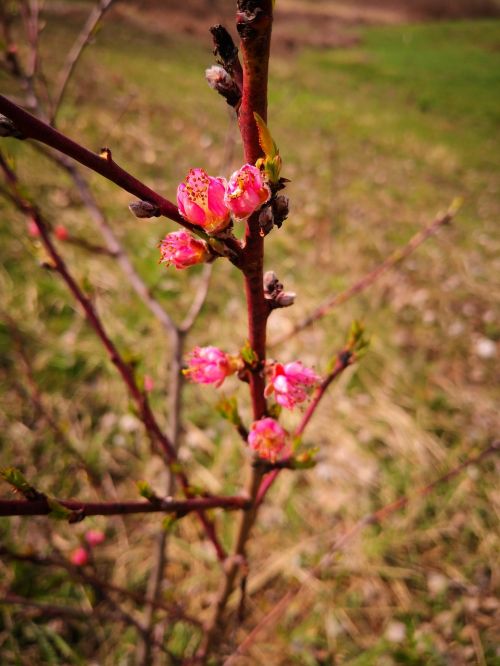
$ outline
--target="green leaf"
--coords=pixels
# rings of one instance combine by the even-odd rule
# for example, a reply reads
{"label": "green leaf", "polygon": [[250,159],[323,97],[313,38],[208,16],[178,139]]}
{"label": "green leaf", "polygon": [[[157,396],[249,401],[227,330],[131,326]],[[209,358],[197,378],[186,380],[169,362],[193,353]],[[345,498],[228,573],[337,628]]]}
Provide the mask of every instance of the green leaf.
{"label": "green leaf", "polygon": [[142,480],[137,482],[137,486],[139,491],[139,494],[146,499],[151,502],[156,501],[159,499],[147,481]]}
{"label": "green leaf", "polygon": [[19,492],[29,501],[35,501],[44,498],[44,495],[30,485],[22,473],[16,468],[12,467],[0,468],[0,476],[4,478],[4,480],[12,486]]}
{"label": "green leaf", "polygon": [[257,126],[259,137],[259,144],[267,158],[275,158],[278,154],[278,149],[265,122],[262,118],[258,113],[254,112],[254,116]]}
{"label": "green leaf", "polygon": [[242,425],[242,421],[238,411],[237,401],[235,397],[231,397],[229,398],[223,398],[217,403],[216,408],[221,417],[227,420],[232,424],[238,427]]}
{"label": "green leaf", "polygon": [[247,341],[244,346],[240,351],[241,357],[246,365],[253,366],[259,361],[258,356],[255,352],[250,345],[249,341]]}

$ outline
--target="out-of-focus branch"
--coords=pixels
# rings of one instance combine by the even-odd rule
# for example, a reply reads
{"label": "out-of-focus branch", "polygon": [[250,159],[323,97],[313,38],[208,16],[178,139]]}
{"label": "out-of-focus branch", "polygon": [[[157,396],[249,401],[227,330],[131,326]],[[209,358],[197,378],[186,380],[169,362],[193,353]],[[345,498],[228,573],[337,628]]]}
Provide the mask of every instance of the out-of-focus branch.
{"label": "out-of-focus branch", "polygon": [[[179,467],[175,448],[170,440],[160,427],[152,411],[145,392],[140,389],[136,381],[133,369],[123,358],[107,333],[92,303],[85,295],[69,271],[65,263],[51,239],[47,225],[37,208],[23,196],[19,192],[17,185],[17,178],[15,174],[0,154],[0,164],[9,185],[9,190],[6,194],[17,208],[22,212],[29,215],[38,228],[41,240],[55,267],[82,308],[89,322],[104,346],[111,360],[116,367],[136,404],[141,419],[150,437],[160,448],[169,465],[175,464],[176,474],[184,493],[188,498],[192,497],[191,487],[184,471]],[[226,554],[217,537],[213,523],[201,509],[197,514],[205,530],[206,535],[213,543],[219,560],[224,561]]]}
{"label": "out-of-focus branch", "polygon": [[[148,513],[171,513],[180,518],[190,513],[218,508],[229,510],[247,510],[251,507],[248,498],[235,496],[221,497],[199,497],[186,500],[178,500],[167,498],[153,501],[109,502],[81,502],[77,500],[56,500],[58,504],[74,513],[77,523],[86,517],[99,515],[103,516]],[[24,516],[49,515],[53,510],[49,499],[41,499],[32,501],[20,500],[8,500],[0,499],[0,516]]]}
{"label": "out-of-focus branch", "polygon": [[273,347],[283,343],[301,331],[307,328],[328,314],[332,310],[373,285],[381,276],[401,262],[416,250],[426,240],[437,233],[440,228],[450,223],[458,210],[458,205],[453,204],[447,212],[436,217],[432,223],[418,232],[402,247],[397,249],[375,268],[345,290],[328,298],[311,313],[293,327],[291,331],[271,341],[269,346]]}
{"label": "out-of-focus branch", "polygon": [[452,480],[469,467],[480,463],[490,456],[500,451],[500,440],[494,442],[478,455],[468,459],[431,483],[416,490],[413,494],[403,496],[372,513],[368,514],[361,519],[351,528],[335,540],[330,549],[315,567],[308,573],[295,590],[289,590],[247,636],[232,655],[224,661],[224,666],[235,666],[239,662],[238,657],[245,655],[254,643],[261,632],[271,630],[283,615],[290,604],[307,584],[329,567],[339,552],[344,552],[349,544],[369,525],[380,524],[393,514],[404,508],[416,498],[429,495],[442,485]]}
{"label": "out-of-focus branch", "polygon": [[65,605],[65,606],[41,602],[8,592],[0,592],[0,604],[13,605],[18,605],[33,609],[43,616],[44,618],[58,616],[89,620],[93,617],[93,613],[79,608]]}
{"label": "out-of-focus branch", "polygon": [[200,626],[199,620],[185,613],[179,605],[167,605],[159,600],[155,600],[140,595],[102,579],[88,572],[86,568],[79,567],[72,564],[66,559],[40,555],[29,552],[24,553],[20,552],[15,552],[4,546],[0,545],[0,556],[16,561],[27,562],[38,566],[62,568],[68,572],[74,578],[99,590],[103,589],[128,599],[141,606],[151,606],[159,610],[163,610],[171,620],[175,621],[181,619],[195,626]]}
{"label": "out-of-focus branch", "polygon": [[55,95],[54,93],[53,110],[51,116],[51,125],[55,124],[57,116],[62,104],[67,87],[76,66],[82,54],[96,30],[100,22],[115,0],[99,0],[91,11],[86,22],[67,55],[66,60],[59,75]]}
{"label": "out-of-focus branch", "polygon": [[205,302],[210,284],[210,281],[212,273],[212,264],[208,264],[204,266],[202,275],[190,307],[184,319],[179,327],[180,332],[184,334],[188,333],[190,331],[197,319]]}

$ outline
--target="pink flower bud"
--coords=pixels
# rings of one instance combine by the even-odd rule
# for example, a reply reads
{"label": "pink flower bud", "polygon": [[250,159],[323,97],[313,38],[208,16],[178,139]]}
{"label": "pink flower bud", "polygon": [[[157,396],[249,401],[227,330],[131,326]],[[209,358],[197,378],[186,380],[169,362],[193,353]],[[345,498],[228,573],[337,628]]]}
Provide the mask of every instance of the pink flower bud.
{"label": "pink flower bud", "polygon": [[88,561],[88,554],[87,550],[83,547],[79,547],[73,551],[70,557],[71,563],[77,566],[84,566]]}
{"label": "pink flower bud", "polygon": [[85,539],[89,546],[94,547],[100,545],[105,539],[105,534],[101,530],[93,529],[89,529],[85,534]]}
{"label": "pink flower bud", "polygon": [[307,390],[320,382],[321,378],[312,370],[304,366],[300,361],[296,361],[283,365],[277,362],[273,367],[272,374],[269,384],[266,386],[265,395],[268,396],[274,392],[277,403],[286,408],[293,409],[295,405],[302,402],[307,399]]}
{"label": "pink flower bud", "polygon": [[196,264],[205,262],[210,256],[205,242],[197,239],[183,229],[169,234],[162,240],[159,246],[161,253],[160,263],[165,263],[167,267],[172,264],[178,269],[186,268]]}
{"label": "pink flower bud", "polygon": [[54,233],[57,239],[61,241],[67,241],[69,237],[69,233],[66,228],[62,225],[57,225],[54,230]]}
{"label": "pink flower bud", "polygon": [[32,218],[28,223],[28,234],[33,238],[37,238],[41,235],[38,227],[36,223]]}
{"label": "pink flower bud", "polygon": [[248,437],[248,445],[257,453],[259,457],[275,463],[279,453],[286,447],[287,434],[277,421],[269,417],[266,417],[252,423]]}
{"label": "pink flower bud", "polygon": [[188,366],[183,372],[191,381],[202,384],[214,384],[218,387],[222,384],[225,378],[238,370],[241,364],[239,359],[232,357],[215,347],[208,346],[206,347],[195,347],[191,353],[187,360]]}
{"label": "pink flower bud", "polygon": [[205,229],[207,233],[214,234],[226,228],[230,222],[230,212],[223,201],[227,186],[226,179],[211,177],[201,168],[190,169],[186,180],[178,186],[177,195],[177,200],[179,211],[186,220]]}
{"label": "pink flower bud", "polygon": [[152,377],[148,375],[144,375],[144,390],[147,392],[151,392],[154,388],[154,381]]}
{"label": "pink flower bud", "polygon": [[271,193],[269,186],[264,181],[261,172],[258,168],[250,164],[246,164],[237,171],[233,173],[228,183],[224,200],[226,205],[237,219],[245,219],[260,207],[264,203],[269,200]]}

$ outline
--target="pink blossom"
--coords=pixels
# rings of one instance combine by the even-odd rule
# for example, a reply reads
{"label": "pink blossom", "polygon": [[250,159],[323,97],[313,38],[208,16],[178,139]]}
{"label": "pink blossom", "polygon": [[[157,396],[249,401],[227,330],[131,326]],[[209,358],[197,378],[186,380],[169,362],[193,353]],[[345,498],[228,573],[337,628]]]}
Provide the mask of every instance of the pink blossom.
{"label": "pink blossom", "polygon": [[232,357],[216,347],[210,346],[205,347],[195,347],[188,358],[188,368],[184,370],[184,374],[194,382],[204,384],[214,384],[218,387],[221,385],[226,377],[232,374],[239,368],[240,364],[239,359]]}
{"label": "pink blossom", "polygon": [[224,197],[227,186],[226,179],[211,177],[201,168],[190,169],[186,180],[178,186],[177,195],[177,200],[179,211],[184,218],[191,223],[202,227],[209,233],[217,233],[227,227],[230,221],[230,212],[224,202]]}
{"label": "pink blossom", "polygon": [[154,387],[154,382],[153,378],[149,375],[145,375],[144,378],[144,391],[149,392],[153,391]]}
{"label": "pink blossom", "polygon": [[70,557],[71,563],[77,566],[84,566],[88,561],[88,551],[83,547],[77,547],[72,553]]}
{"label": "pink blossom", "polygon": [[170,233],[161,241],[160,246],[161,256],[160,263],[165,263],[168,267],[172,264],[178,269],[182,269],[206,261],[210,255],[205,242],[197,239],[190,234],[185,230],[182,230]]}
{"label": "pink blossom", "polygon": [[105,534],[101,530],[93,529],[89,529],[85,534],[85,539],[89,546],[94,547],[101,544],[105,539]]}
{"label": "pink blossom", "polygon": [[287,434],[277,421],[269,417],[266,417],[252,423],[248,437],[248,444],[260,457],[275,463],[279,453],[285,448]]}
{"label": "pink blossom", "polygon": [[312,370],[306,367],[299,361],[296,361],[284,365],[277,363],[273,366],[272,375],[269,383],[266,387],[265,393],[267,397],[274,392],[276,397],[276,402],[282,406],[289,409],[293,409],[295,405],[302,402],[307,399],[307,390],[320,382],[321,378]]}
{"label": "pink blossom", "polygon": [[244,219],[248,217],[264,203],[269,200],[271,193],[269,186],[264,181],[261,172],[258,168],[250,164],[246,164],[237,171],[233,173],[229,180],[226,193],[224,199],[226,205],[237,219]]}

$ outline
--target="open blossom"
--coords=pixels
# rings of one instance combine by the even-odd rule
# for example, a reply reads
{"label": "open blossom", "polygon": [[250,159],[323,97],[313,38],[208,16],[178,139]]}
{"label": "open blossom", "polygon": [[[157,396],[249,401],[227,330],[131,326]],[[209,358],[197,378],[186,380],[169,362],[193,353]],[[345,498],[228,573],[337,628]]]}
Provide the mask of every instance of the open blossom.
{"label": "open blossom", "polygon": [[210,346],[205,347],[195,347],[187,359],[188,367],[184,370],[184,374],[194,382],[204,384],[214,384],[218,387],[221,385],[225,378],[238,370],[241,364],[240,360],[227,354],[216,347]]}
{"label": "open blossom", "polygon": [[268,185],[264,182],[261,171],[256,167],[250,164],[246,164],[237,171],[234,172],[229,180],[224,200],[226,205],[237,219],[244,219],[249,216],[270,198],[271,191]]}
{"label": "open blossom", "polygon": [[267,417],[252,423],[248,437],[248,444],[260,457],[270,461],[275,462],[279,454],[284,448],[286,444],[287,433],[276,420]]}
{"label": "open blossom", "polygon": [[160,263],[164,263],[168,266],[173,265],[178,269],[186,268],[196,264],[205,262],[210,256],[205,242],[197,239],[185,230],[182,230],[170,233],[159,244],[161,255]]}
{"label": "open blossom", "polygon": [[267,397],[274,392],[277,403],[286,408],[291,409],[297,404],[302,402],[307,399],[307,390],[319,383],[321,379],[314,371],[306,367],[299,361],[296,361],[284,365],[277,363],[273,366],[272,373],[269,384],[266,387],[265,393]]}
{"label": "open blossom", "polygon": [[85,534],[85,539],[89,546],[94,547],[101,544],[105,539],[105,534],[101,530],[93,529],[89,529]]}
{"label": "open blossom", "polygon": [[71,553],[70,558],[71,563],[77,566],[84,566],[88,561],[88,554],[87,550],[83,547],[78,547]]}
{"label": "open blossom", "polygon": [[227,184],[226,179],[210,176],[201,168],[190,169],[186,180],[178,186],[177,195],[177,200],[179,211],[186,220],[205,229],[207,233],[215,233],[223,230],[230,223],[230,212],[224,201]]}

